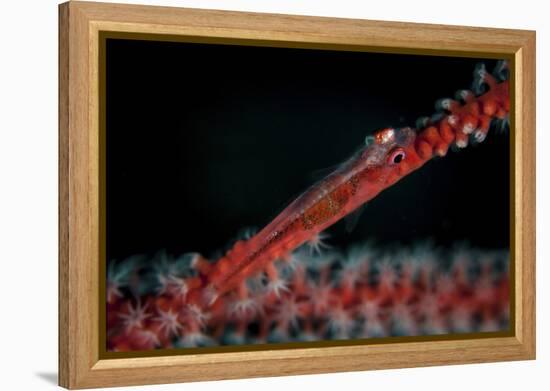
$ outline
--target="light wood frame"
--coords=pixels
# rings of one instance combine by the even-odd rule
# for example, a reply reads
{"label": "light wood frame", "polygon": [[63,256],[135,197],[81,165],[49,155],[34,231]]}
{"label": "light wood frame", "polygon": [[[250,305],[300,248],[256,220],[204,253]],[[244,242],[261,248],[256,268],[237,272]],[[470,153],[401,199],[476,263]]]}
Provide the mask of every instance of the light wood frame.
{"label": "light wood frame", "polygon": [[[535,357],[535,32],[529,31],[281,15],[81,2],[70,2],[59,5],[59,328],[59,384],[68,388],[82,388],[299,374],[528,359]],[[100,31],[130,32],[268,42],[275,46],[307,45],[312,47],[339,46],[371,51],[472,56],[503,55],[512,59],[513,103],[512,121],[513,135],[513,243],[512,248],[514,285],[514,335],[509,337],[329,347],[112,359],[101,359],[99,353],[98,309],[100,240],[99,233],[99,145],[98,39]]]}

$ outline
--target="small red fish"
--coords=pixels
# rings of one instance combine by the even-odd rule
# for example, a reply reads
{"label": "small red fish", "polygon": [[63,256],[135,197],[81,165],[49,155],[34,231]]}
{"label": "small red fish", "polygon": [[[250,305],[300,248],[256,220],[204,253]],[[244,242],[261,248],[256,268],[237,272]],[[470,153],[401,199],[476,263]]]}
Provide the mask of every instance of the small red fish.
{"label": "small red fish", "polygon": [[[376,132],[361,149],[329,175],[308,189],[288,206],[270,223],[251,239],[238,241],[219,261],[204,268],[200,286],[190,297],[203,303],[213,304],[218,297],[242,284],[249,277],[263,271],[273,280],[278,277],[273,262],[278,259],[284,259],[296,248],[307,242],[317,243],[321,232],[343,218],[351,214],[382,191],[421,166],[435,156],[444,156],[451,145],[461,148],[466,147],[470,141],[480,142],[484,140],[492,120],[496,118],[503,120],[507,117],[510,109],[509,84],[507,80],[499,81],[480,66],[475,73],[475,85],[488,87],[488,91],[477,96],[472,91],[464,90],[457,94],[458,100],[446,99],[438,101],[437,106],[441,111],[438,115],[423,121],[417,129],[408,127],[383,129]],[[506,69],[506,63],[502,62],[496,67],[499,73]],[[241,296],[247,295],[244,285],[239,290]]]}

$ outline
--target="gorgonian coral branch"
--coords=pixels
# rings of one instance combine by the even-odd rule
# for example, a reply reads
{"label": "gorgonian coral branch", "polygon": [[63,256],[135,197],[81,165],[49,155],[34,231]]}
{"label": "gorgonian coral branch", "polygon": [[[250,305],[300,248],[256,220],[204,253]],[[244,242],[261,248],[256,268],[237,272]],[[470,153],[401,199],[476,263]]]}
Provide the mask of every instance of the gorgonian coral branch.
{"label": "gorgonian coral branch", "polygon": [[[152,261],[146,259],[139,265],[133,263],[130,270],[123,261],[113,266],[139,278],[130,279],[119,289],[126,294],[112,296],[108,304],[108,348],[117,351],[167,348],[340,339],[353,339],[407,335],[426,335],[505,330],[509,325],[509,296],[508,253],[503,251],[482,251],[463,246],[452,251],[441,251],[425,246],[388,253],[367,245],[352,247],[347,254],[328,252],[321,255],[311,254],[304,248],[292,253],[293,263],[278,261],[272,265],[278,274],[276,279],[260,276],[247,280],[247,289],[231,291],[209,308],[201,308],[185,299],[188,291],[185,282],[199,273],[195,254],[173,259],[162,254]],[[158,259],[164,259],[163,267],[158,267]]]}

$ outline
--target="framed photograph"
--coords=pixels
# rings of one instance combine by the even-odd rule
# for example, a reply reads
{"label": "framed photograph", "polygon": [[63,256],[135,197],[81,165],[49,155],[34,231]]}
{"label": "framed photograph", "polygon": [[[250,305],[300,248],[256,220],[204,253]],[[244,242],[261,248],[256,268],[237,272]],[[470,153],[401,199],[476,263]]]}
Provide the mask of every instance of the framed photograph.
{"label": "framed photograph", "polygon": [[68,389],[528,359],[535,359],[535,32],[528,31],[80,2],[70,2],[59,5],[60,142],[59,383]]}

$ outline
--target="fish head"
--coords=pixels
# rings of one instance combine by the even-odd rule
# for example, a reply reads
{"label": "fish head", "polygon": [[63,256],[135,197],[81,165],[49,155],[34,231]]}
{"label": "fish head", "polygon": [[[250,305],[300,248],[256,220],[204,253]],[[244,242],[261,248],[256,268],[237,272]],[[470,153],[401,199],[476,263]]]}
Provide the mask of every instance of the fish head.
{"label": "fish head", "polygon": [[356,170],[369,188],[386,188],[414,169],[414,163],[416,154],[414,148],[416,136],[416,132],[413,128],[407,127],[401,128],[385,128],[377,131],[372,135],[367,136],[364,147],[361,152],[357,161]]}
{"label": "fish head", "polygon": [[402,162],[406,161],[408,157],[407,153],[414,144],[416,136],[415,130],[409,127],[401,128],[386,128],[379,130],[372,135],[367,136],[365,143],[366,145],[362,152],[361,159],[364,165],[371,167],[394,167],[399,166]]}

